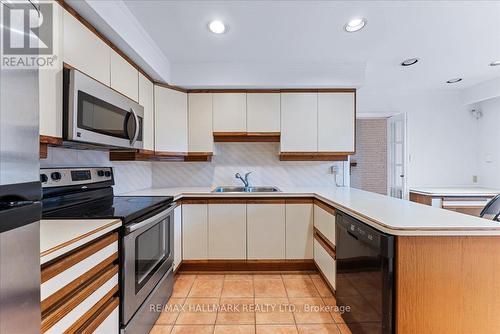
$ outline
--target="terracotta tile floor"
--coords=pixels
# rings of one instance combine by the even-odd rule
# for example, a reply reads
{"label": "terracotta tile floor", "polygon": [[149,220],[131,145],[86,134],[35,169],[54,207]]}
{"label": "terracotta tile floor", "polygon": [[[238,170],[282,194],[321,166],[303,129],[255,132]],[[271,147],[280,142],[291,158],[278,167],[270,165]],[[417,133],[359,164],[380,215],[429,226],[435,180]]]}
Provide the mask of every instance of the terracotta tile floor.
{"label": "terracotta tile floor", "polygon": [[[320,308],[335,305],[335,299],[330,290],[318,274],[225,274],[208,274],[198,275],[181,273],[175,277],[173,295],[169,302],[169,307],[162,312],[150,334],[286,334],[350,334],[349,328],[343,324],[340,314]],[[309,308],[315,308],[312,312]]]}

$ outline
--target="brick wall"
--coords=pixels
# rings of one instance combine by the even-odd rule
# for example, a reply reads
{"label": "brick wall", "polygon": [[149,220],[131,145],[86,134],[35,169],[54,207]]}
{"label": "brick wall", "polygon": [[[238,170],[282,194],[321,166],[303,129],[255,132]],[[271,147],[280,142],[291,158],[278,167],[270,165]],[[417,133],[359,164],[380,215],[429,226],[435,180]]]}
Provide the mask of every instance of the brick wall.
{"label": "brick wall", "polygon": [[351,175],[350,179],[351,187],[382,194],[387,194],[387,118],[379,119],[358,119],[356,123],[357,127],[356,132],[356,154],[351,157],[351,163],[357,162],[357,166],[351,168]]}

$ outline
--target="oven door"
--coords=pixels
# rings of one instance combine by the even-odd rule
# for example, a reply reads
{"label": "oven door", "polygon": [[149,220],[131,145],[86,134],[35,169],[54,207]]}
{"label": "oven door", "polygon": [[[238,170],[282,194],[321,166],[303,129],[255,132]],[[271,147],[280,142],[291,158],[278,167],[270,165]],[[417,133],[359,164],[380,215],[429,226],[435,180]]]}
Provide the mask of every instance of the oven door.
{"label": "oven door", "polygon": [[122,245],[123,262],[122,271],[122,318],[123,324],[127,324],[134,314],[154,289],[161,279],[173,264],[174,212],[175,204],[173,204],[165,210],[145,220],[132,224],[126,225]]}
{"label": "oven door", "polygon": [[64,73],[65,97],[65,103],[64,136],[66,140],[74,141],[89,144],[113,147],[143,149],[142,139],[144,110],[141,105],[95,80],[74,69],[66,69]]}

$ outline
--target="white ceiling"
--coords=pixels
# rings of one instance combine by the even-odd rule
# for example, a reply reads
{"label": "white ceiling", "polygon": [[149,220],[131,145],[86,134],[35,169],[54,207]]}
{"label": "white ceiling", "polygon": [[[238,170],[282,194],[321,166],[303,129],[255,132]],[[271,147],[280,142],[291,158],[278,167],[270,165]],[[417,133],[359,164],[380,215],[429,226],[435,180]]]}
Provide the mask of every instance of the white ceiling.
{"label": "white ceiling", "polygon": [[[125,4],[141,26],[149,35],[170,62],[172,83],[187,86],[327,86],[332,85],[392,89],[460,89],[500,76],[500,67],[487,66],[491,61],[500,59],[500,2],[496,1],[162,1],[126,0]],[[369,19],[366,28],[356,33],[345,33],[342,27],[349,19],[360,16]],[[207,29],[207,23],[213,19],[221,19],[230,26],[228,33],[214,36]],[[398,65],[403,59],[419,57],[421,61],[415,66],[404,68]],[[463,82],[454,85],[446,84],[445,80],[463,76]]]}

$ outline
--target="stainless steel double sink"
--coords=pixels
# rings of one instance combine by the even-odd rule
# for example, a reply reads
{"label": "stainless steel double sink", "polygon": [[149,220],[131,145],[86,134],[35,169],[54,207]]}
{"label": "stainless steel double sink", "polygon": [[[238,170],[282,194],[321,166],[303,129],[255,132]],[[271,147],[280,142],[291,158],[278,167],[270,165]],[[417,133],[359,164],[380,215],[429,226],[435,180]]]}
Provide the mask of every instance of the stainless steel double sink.
{"label": "stainless steel double sink", "polygon": [[211,192],[222,193],[231,193],[252,192],[279,192],[282,191],[277,188],[278,187],[268,186],[264,186],[248,187],[226,186],[219,186],[221,187],[217,187]]}

